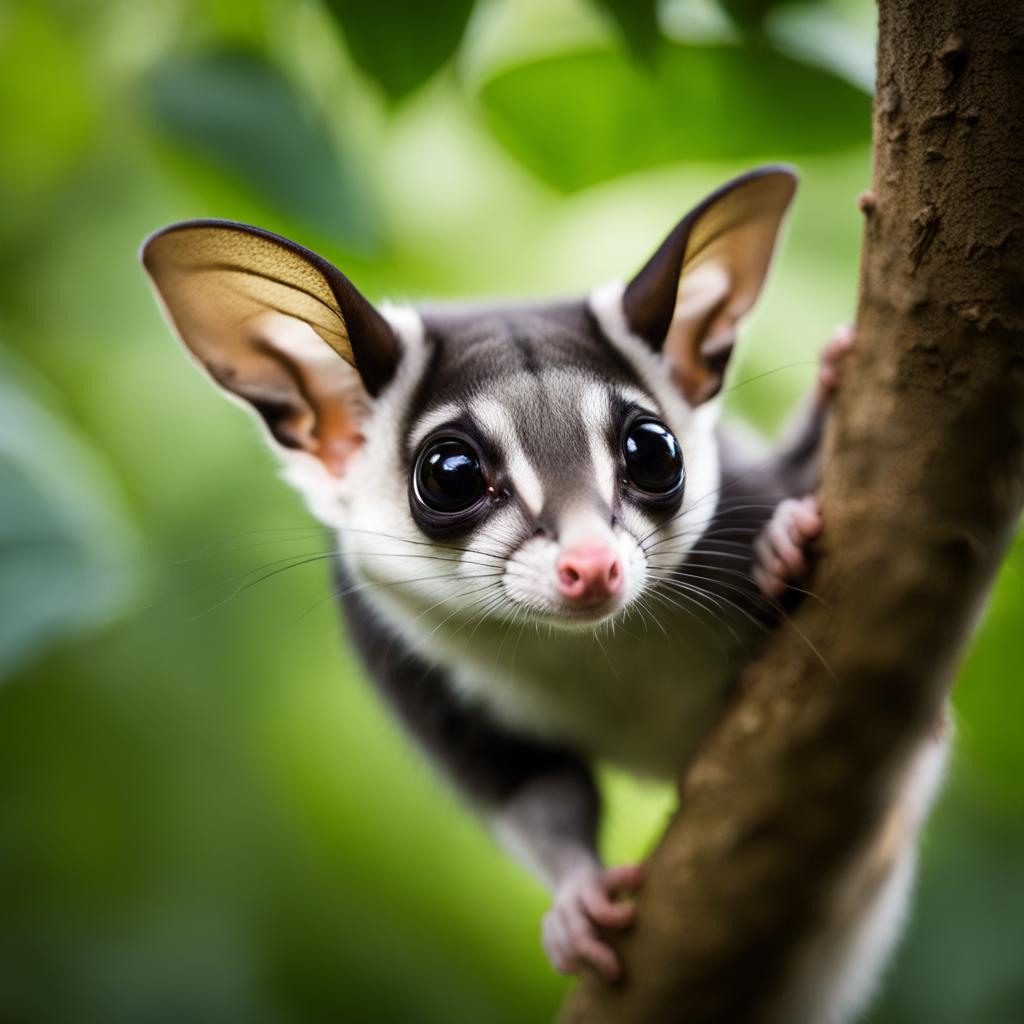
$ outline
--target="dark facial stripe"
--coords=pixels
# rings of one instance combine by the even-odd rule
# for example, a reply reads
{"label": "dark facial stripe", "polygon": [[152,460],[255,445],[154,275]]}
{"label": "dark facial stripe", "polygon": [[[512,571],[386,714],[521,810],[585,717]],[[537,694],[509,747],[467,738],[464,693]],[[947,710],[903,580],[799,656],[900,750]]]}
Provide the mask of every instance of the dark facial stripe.
{"label": "dark facial stripe", "polygon": [[[605,492],[612,484],[608,462],[618,443],[619,417],[623,407],[622,387],[645,392],[641,382],[615,347],[605,338],[587,305],[583,302],[525,309],[464,311],[449,314],[425,313],[423,317],[429,355],[423,376],[405,413],[402,437],[404,464],[410,468],[416,455],[409,438],[410,429],[433,411],[454,404],[463,410],[462,426],[477,433],[497,476],[514,484],[515,470],[507,462],[528,462],[532,501],[523,501],[524,520],[552,529],[567,504],[597,504],[610,521],[614,511]],[[471,411],[494,402],[501,415],[474,418]],[[594,422],[594,390],[600,394],[602,423]],[[542,499],[538,503],[534,478],[538,481]]]}

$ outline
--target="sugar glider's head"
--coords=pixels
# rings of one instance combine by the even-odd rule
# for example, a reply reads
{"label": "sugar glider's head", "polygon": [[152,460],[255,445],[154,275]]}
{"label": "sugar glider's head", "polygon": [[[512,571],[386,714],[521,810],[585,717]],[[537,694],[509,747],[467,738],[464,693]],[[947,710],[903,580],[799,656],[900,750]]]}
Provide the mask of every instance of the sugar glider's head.
{"label": "sugar glider's head", "polygon": [[292,480],[320,519],[338,530],[346,568],[367,593],[435,628],[491,619],[533,621],[574,629],[591,628],[633,607],[658,575],[679,564],[700,537],[715,510],[719,475],[714,429],[715,402],[739,320],[750,310],[761,288],[795,184],[792,170],[769,166],[729,182],[687,215],[630,283],[606,285],[581,300],[532,306],[421,311],[372,305],[325,259],[279,236],[240,224],[201,220],[172,226],[147,239],[141,254],[169,317],[189,351],[220,387],[258,413]]}

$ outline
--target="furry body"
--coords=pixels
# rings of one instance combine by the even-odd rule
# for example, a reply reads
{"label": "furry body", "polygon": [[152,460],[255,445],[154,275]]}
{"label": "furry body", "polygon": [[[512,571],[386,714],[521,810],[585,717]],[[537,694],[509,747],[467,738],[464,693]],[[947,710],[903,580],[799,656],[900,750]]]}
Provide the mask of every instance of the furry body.
{"label": "furry body", "polygon": [[[596,289],[587,299],[527,307],[378,312],[325,260],[284,239],[241,225],[205,221],[173,226],[148,241],[143,254],[170,317],[194,357],[225,390],[259,413],[293,483],[339,541],[336,580],[348,627],[370,676],[412,737],[509,847],[554,890],[554,906],[544,922],[544,946],[560,971],[590,966],[615,979],[622,967],[597,931],[628,925],[634,911],[615,897],[640,885],[639,868],[603,868],[596,846],[599,800],[590,765],[604,759],[639,774],[678,779],[719,717],[746,662],[782,610],[776,599],[805,566],[804,549],[822,526],[810,491],[830,393],[853,334],[827,348],[817,391],[791,441],[772,453],[717,427],[717,394],[737,327],[760,290],[795,179],[786,168],[765,168],[725,185],[686,216],[635,278]],[[831,918],[792,973],[780,1021],[846,1021],[864,1001],[896,936],[909,890],[917,832],[941,775],[944,747],[936,740],[908,757],[905,778],[893,781],[893,811],[868,850],[854,851]]]}

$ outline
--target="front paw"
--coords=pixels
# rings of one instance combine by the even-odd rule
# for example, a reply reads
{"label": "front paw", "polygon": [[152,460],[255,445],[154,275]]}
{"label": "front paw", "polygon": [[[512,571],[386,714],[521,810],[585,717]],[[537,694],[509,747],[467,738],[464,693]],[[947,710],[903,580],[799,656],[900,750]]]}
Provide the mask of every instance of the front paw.
{"label": "front paw", "polygon": [[793,580],[803,574],[807,568],[805,551],[810,542],[820,534],[823,525],[818,500],[811,495],[800,499],[786,499],[777,506],[770,521],[755,542],[755,566],[753,572],[754,579],[762,593],[773,599],[781,596]]}
{"label": "front paw", "polygon": [[598,929],[623,929],[632,923],[634,916],[633,903],[617,902],[616,897],[622,894],[635,892],[642,882],[642,868],[638,865],[625,865],[606,870],[595,867],[580,870],[566,877],[557,887],[552,908],[544,917],[542,928],[543,945],[555,969],[564,974],[576,973],[586,964],[610,981],[616,981],[622,974],[621,962],[612,948],[598,938]]}
{"label": "front paw", "polygon": [[821,354],[815,393],[815,399],[819,407],[823,409],[828,406],[839,387],[842,362],[856,345],[856,329],[851,325],[842,325],[836,329]]}

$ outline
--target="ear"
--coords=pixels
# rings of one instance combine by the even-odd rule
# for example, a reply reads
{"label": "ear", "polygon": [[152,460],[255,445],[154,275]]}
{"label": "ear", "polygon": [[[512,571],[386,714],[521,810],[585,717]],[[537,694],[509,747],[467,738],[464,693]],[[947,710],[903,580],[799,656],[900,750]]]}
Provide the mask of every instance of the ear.
{"label": "ear", "polygon": [[751,309],[761,289],[771,261],[780,224],[796,189],[796,172],[785,166],[768,166],[736,178],[708,197],[679,223],[650,260],[624,290],[623,303],[625,317],[632,331],[666,356],[678,387],[693,406],[705,401],[718,392],[734,342],[737,322]]}
{"label": "ear", "polygon": [[336,268],[318,255],[280,236],[250,226],[224,221],[191,221],[170,226],[149,237],[142,246],[140,257],[181,340],[217,383],[250,404],[263,419],[272,437],[285,448],[305,451],[319,458],[331,473],[340,477],[346,461],[362,441],[358,425],[372,398],[382,391],[394,375],[400,356],[399,342],[389,324]]}

